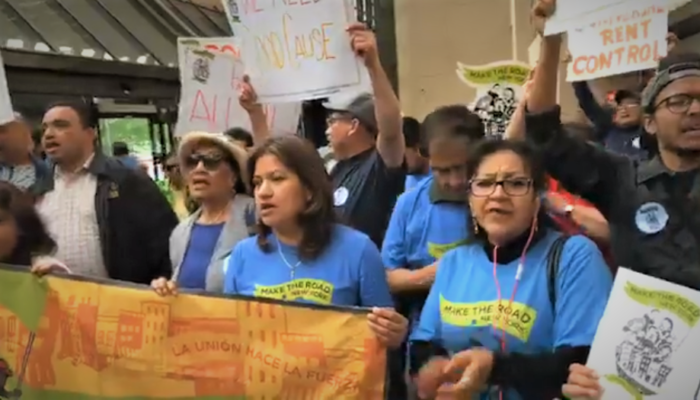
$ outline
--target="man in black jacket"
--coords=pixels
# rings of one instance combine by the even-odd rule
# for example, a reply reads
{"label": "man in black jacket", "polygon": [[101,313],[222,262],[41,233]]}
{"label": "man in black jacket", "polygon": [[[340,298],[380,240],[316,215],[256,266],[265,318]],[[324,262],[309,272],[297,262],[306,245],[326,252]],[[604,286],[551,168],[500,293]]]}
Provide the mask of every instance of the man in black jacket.
{"label": "man in black jacket", "polygon": [[540,61],[527,105],[529,112],[526,118],[527,138],[542,148],[548,172],[569,191],[591,202],[606,218],[610,224],[613,255],[618,265],[649,275],[700,290],[700,54],[674,52],[660,61],[658,73],[650,81],[641,98],[641,106],[645,116],[645,130],[656,137],[660,154],[651,160],[639,162],[615,155],[567,135],[561,128],[559,108],[555,104],[556,84],[561,37],[556,36],[544,37]]}
{"label": "man in black jacket", "polygon": [[52,105],[44,115],[42,141],[47,154],[54,164],[48,189],[39,201],[38,206],[51,234],[58,244],[56,258],[65,263],[75,274],[144,284],[149,284],[153,279],[171,274],[169,255],[169,235],[179,221],[155,183],[146,175],[102,154],[95,149],[96,134],[90,108],[84,104],[67,102]]}

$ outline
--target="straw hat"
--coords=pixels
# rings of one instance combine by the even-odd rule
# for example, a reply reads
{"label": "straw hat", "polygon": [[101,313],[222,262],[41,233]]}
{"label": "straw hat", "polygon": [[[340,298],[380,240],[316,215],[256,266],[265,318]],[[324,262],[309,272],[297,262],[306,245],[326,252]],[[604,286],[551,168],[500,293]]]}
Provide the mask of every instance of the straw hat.
{"label": "straw hat", "polygon": [[178,159],[182,165],[193,152],[197,146],[204,144],[213,145],[225,152],[238,164],[240,174],[239,178],[245,186],[248,192],[251,192],[248,183],[247,165],[248,153],[242,147],[229,139],[224,135],[220,133],[212,133],[195,131],[186,134],[182,136],[178,151]]}

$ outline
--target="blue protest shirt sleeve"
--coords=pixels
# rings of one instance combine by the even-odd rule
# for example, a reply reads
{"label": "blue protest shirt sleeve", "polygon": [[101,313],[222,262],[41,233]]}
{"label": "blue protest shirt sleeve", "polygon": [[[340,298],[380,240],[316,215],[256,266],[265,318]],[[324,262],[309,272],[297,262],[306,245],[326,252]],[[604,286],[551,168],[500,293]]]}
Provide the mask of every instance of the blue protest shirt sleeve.
{"label": "blue protest shirt sleeve", "polygon": [[440,328],[442,324],[440,310],[440,297],[443,287],[449,285],[449,271],[455,263],[456,259],[456,253],[459,249],[448,251],[439,262],[435,279],[422,309],[418,323],[414,326],[409,339],[412,341],[429,341],[441,339]]}
{"label": "blue protest shirt sleeve", "polygon": [[587,346],[591,344],[607,303],[609,295],[612,289],[612,275],[602,255],[595,244],[589,239],[579,234],[568,239],[563,250],[557,281],[556,304],[556,315],[554,327],[554,347],[571,346]]}
{"label": "blue protest shirt sleeve", "polygon": [[236,279],[239,270],[242,266],[243,261],[241,254],[242,242],[237,243],[232,252],[224,263],[225,275],[223,292],[226,294],[238,294],[238,291],[236,283]]}
{"label": "blue protest shirt sleeve", "polygon": [[365,247],[359,261],[360,275],[360,306],[367,307],[393,307],[393,300],[391,296],[383,263],[379,251],[371,240],[367,238]]}
{"label": "blue protest shirt sleeve", "polygon": [[388,269],[405,268],[408,264],[405,239],[407,211],[407,203],[406,198],[411,193],[404,193],[398,199],[391,216],[390,221],[384,239],[381,251],[381,257],[385,267]]}

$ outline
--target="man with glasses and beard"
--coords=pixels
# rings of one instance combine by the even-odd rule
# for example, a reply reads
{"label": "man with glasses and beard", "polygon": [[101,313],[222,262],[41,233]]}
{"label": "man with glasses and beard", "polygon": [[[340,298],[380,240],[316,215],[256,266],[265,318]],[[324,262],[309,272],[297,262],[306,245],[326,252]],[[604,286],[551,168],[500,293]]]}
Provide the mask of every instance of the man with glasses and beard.
{"label": "man with glasses and beard", "polygon": [[[588,201],[602,213],[609,223],[611,234],[611,247],[616,263],[641,273],[663,279],[695,289],[700,289],[700,54],[673,52],[659,62],[659,71],[649,82],[641,97],[641,108],[644,114],[644,129],[656,138],[660,154],[649,161],[635,161],[623,156],[617,155],[566,134],[562,127],[559,108],[556,103],[557,72],[559,68],[561,35],[543,37],[542,52],[527,102],[526,135],[528,140],[540,146],[549,172],[564,188]],[[540,0],[533,11],[533,18],[540,29],[544,26],[544,21],[552,12],[552,1]]]}

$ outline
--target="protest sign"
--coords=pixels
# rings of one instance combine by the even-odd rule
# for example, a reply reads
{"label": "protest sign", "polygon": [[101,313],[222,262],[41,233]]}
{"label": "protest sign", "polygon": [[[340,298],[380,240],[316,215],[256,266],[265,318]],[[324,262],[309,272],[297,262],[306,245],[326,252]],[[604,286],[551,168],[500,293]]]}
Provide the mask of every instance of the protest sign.
{"label": "protest sign", "polygon": [[471,108],[481,117],[484,122],[488,135],[502,136],[516,108],[522,93],[522,87],[527,79],[531,69],[528,64],[517,61],[501,61],[479,66],[469,66],[457,62],[456,74],[461,81],[471,87],[476,89],[476,98],[471,104]]}
{"label": "protest sign", "polygon": [[[232,127],[240,127],[251,131],[251,123],[247,113],[240,105],[238,99],[240,88],[245,72],[245,66],[240,57],[240,45],[236,38],[179,38],[178,43],[178,55],[180,66],[180,76],[181,88],[178,118],[174,135],[179,136],[191,131],[222,132]],[[276,135],[296,134],[301,112],[301,102],[292,102],[264,106],[271,132]]]}
{"label": "protest sign", "polygon": [[309,0],[278,1],[274,0],[239,1],[240,35],[243,45],[243,55],[248,73],[252,79],[261,102],[272,103],[306,100],[325,97],[344,90],[362,87],[367,76],[363,71],[365,67],[352,50],[346,27],[357,19],[351,12],[346,0],[323,1]]}
{"label": "protest sign", "polygon": [[574,28],[578,28],[590,23],[589,17],[610,7],[627,2],[631,0],[557,0],[555,13],[546,21],[544,34],[548,36],[561,33],[566,32]]}
{"label": "protest sign", "polygon": [[68,276],[39,278],[13,267],[0,267],[0,398],[39,400],[138,400],[161,399],[198,400],[261,399],[301,399],[382,400],[386,350],[379,345],[367,324],[366,309],[303,305],[275,300],[183,294],[173,297],[159,297],[149,288],[137,285],[121,286]]}
{"label": "protest sign", "polygon": [[658,0],[640,0],[633,4],[625,3],[607,9],[601,13],[597,13],[598,19],[590,25],[569,31],[568,38],[568,45],[572,60],[568,67],[567,81],[578,81],[587,80],[657,67],[659,58],[666,55],[667,45],[665,38],[668,30],[668,9],[662,5],[657,5]]}
{"label": "protest sign", "polygon": [[[234,36],[238,37],[241,33],[240,17],[239,13],[238,0],[223,0],[223,4],[225,13],[230,26]],[[244,2],[247,0],[243,0]]]}
{"label": "protest sign", "polygon": [[6,75],[4,67],[4,62],[0,53],[0,125],[14,120],[14,115],[8,88],[7,83]]}
{"label": "protest sign", "polygon": [[600,383],[605,390],[603,400],[616,400],[625,398],[640,399],[650,396],[661,399],[700,399],[700,372],[697,367],[697,350],[700,346],[700,292],[655,278],[621,268],[617,272],[615,282],[603,317],[598,327],[588,360],[587,366],[595,370],[601,378]]}

